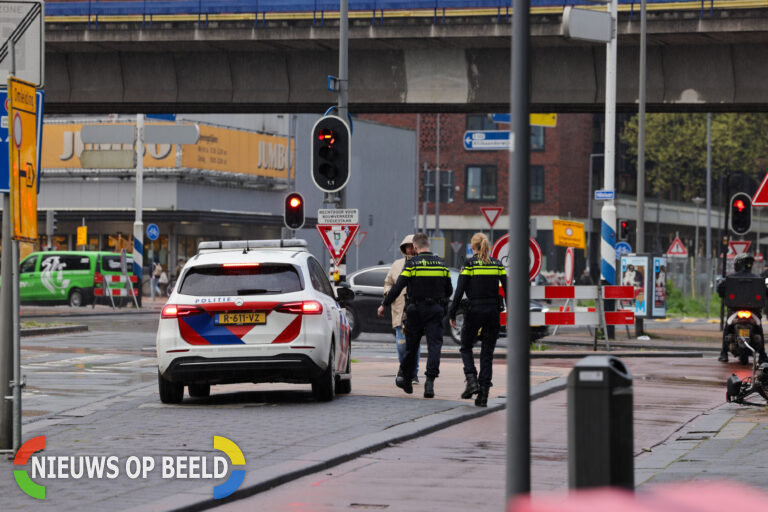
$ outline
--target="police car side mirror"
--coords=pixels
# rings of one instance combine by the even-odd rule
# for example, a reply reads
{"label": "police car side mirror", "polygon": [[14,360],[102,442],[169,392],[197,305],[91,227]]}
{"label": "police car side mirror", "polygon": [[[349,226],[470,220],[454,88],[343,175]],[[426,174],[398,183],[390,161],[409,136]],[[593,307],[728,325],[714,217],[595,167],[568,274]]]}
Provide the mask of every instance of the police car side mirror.
{"label": "police car side mirror", "polygon": [[354,292],[348,287],[341,286],[336,289],[337,302],[348,302],[354,300],[355,296]]}

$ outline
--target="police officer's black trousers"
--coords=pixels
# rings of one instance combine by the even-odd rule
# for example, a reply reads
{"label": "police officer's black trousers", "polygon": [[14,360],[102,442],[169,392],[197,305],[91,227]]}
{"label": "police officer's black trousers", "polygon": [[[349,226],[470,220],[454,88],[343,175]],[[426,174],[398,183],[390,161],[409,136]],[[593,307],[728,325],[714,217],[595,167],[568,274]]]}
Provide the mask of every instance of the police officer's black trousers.
{"label": "police officer's black trousers", "polygon": [[443,341],[443,326],[444,308],[438,304],[430,304],[422,303],[408,306],[406,310],[405,330],[406,344],[405,353],[400,368],[402,374],[408,376],[413,374],[418,354],[417,348],[423,335],[427,338],[428,355],[425,375],[429,378],[436,378],[439,374],[440,355]]}
{"label": "police officer's black trousers", "polygon": [[464,375],[473,374],[477,375],[473,354],[473,347],[478,337],[478,330],[482,328],[480,336],[481,343],[479,385],[483,387],[492,387],[492,374],[493,354],[498,336],[499,328],[499,311],[496,304],[488,305],[472,305],[469,311],[464,316],[464,322],[461,337],[461,346],[460,351],[464,367]]}

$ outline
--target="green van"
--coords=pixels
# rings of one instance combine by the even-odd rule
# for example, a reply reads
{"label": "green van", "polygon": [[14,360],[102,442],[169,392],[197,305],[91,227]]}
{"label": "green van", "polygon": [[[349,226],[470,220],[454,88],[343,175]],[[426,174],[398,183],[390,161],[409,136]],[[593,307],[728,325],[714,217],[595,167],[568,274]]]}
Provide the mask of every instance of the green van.
{"label": "green van", "polygon": [[[121,253],[94,251],[49,251],[32,253],[21,262],[19,277],[19,295],[22,304],[68,304],[72,306],[82,306],[96,302],[109,303],[109,296],[95,296],[94,289],[102,287],[100,276],[121,275]],[[126,259],[128,275],[133,275],[133,259],[131,254],[127,254]],[[123,289],[124,283],[109,283],[110,288]]]}

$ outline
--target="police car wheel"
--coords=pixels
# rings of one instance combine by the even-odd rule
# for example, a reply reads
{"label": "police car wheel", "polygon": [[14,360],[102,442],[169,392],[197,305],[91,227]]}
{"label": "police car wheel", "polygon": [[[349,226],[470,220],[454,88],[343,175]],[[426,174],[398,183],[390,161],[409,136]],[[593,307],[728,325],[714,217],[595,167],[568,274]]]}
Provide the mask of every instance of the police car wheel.
{"label": "police car wheel", "polygon": [[84,305],[84,301],[83,294],[80,290],[74,289],[70,292],[69,299],[69,305],[73,307],[80,307]]}
{"label": "police car wheel", "polygon": [[336,375],[333,367],[334,355],[334,344],[332,340],[327,368],[320,376],[312,381],[312,393],[316,400],[321,401],[332,401],[335,395]]}
{"label": "police car wheel", "polygon": [[184,387],[183,383],[180,383],[168,381],[162,377],[162,376],[158,371],[158,385],[161,402],[168,404],[178,404],[182,402],[184,393]]}
{"label": "police car wheel", "polygon": [[210,389],[211,387],[209,383],[193,383],[188,386],[189,396],[196,398],[206,398],[210,396]]}

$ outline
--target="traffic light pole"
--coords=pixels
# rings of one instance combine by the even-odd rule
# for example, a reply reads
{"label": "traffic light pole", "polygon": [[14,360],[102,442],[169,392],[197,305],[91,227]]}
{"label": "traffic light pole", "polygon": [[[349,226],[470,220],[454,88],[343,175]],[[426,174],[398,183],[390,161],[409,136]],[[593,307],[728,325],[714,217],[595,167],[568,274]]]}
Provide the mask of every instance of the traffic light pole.
{"label": "traffic light pole", "polygon": [[[348,119],[348,88],[349,84],[348,77],[348,0],[340,0],[339,42],[339,76],[338,109],[339,117],[346,122]],[[346,203],[345,190],[343,189],[338,191],[337,199],[335,203],[338,208],[346,208]],[[344,282],[346,275],[346,254],[342,259],[339,268],[339,280]]]}

